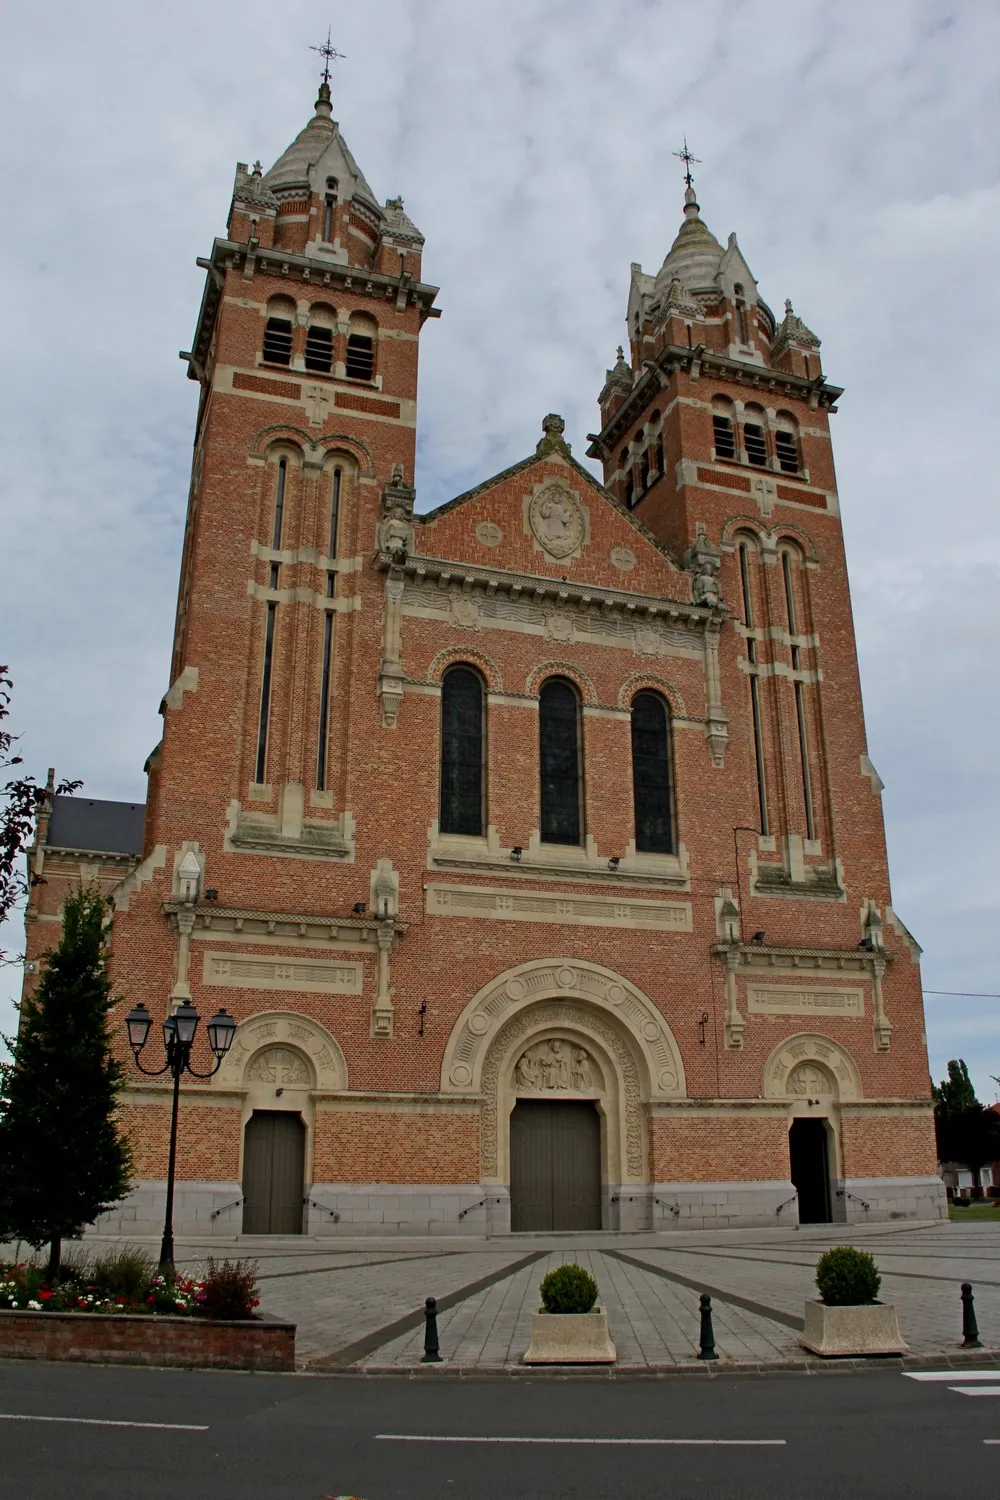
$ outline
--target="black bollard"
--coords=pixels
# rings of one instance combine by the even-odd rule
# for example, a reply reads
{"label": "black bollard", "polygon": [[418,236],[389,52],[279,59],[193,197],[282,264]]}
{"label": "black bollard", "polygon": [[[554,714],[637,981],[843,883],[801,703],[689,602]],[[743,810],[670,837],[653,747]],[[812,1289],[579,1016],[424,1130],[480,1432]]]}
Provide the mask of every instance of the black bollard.
{"label": "black bollard", "polygon": [[977,1349],[982,1347],[975,1312],[973,1290],[970,1282],[961,1283],[963,1348]]}
{"label": "black bollard", "polygon": [[423,1363],[442,1362],[439,1347],[437,1325],[436,1298],[428,1297],[425,1303],[425,1331]]}
{"label": "black bollard", "polygon": [[698,1359],[706,1361],[713,1361],[718,1359],[715,1344],[710,1294],[704,1293],[700,1295],[700,1346]]}

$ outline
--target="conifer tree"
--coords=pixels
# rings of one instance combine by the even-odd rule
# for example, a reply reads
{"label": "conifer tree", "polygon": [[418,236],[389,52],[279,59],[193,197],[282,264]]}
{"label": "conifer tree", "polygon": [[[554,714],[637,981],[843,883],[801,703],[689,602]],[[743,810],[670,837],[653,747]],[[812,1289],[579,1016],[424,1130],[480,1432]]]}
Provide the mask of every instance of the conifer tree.
{"label": "conifer tree", "polygon": [[117,1098],[123,1082],[123,1066],[112,1054],[109,1012],[114,1004],[104,943],[107,904],[95,889],[82,889],[66,898],[60,944],[46,956],[39,984],[21,1003],[18,1035],[8,1042],[14,1061],[4,1069],[0,1097],[0,1238],[24,1240],[36,1247],[50,1244],[49,1277],[58,1277],[62,1238],[74,1236],[129,1192],[130,1150],[116,1122]]}

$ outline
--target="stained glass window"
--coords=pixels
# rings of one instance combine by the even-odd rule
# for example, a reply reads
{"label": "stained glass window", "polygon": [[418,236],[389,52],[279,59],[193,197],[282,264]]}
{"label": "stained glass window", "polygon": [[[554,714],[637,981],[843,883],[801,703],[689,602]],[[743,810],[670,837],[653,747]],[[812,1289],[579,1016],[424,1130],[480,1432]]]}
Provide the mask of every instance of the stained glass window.
{"label": "stained glass window", "polygon": [[631,719],[631,736],[636,848],[637,852],[674,853],[674,841],[670,751],[669,719],[666,706],[660,697],[650,692],[641,692],[633,700]]}
{"label": "stained glass window", "polygon": [[484,697],[482,680],[477,672],[466,666],[451,667],[444,675],[442,686],[440,819],[440,832],[483,836],[484,830]]}
{"label": "stained glass window", "polygon": [[579,699],[573,687],[565,678],[552,678],[543,683],[540,698],[541,840],[549,843],[577,845],[582,842],[580,729]]}

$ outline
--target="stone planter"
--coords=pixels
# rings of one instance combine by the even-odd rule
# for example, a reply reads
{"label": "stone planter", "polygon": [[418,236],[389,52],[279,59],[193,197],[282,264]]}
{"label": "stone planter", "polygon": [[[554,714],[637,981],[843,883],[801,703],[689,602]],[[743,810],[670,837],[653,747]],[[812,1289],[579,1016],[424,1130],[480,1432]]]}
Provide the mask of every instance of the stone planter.
{"label": "stone planter", "polygon": [[531,1343],[523,1358],[525,1364],[609,1364],[616,1362],[617,1354],[610,1336],[606,1310],[597,1309],[587,1314],[550,1314],[541,1311],[533,1314]]}
{"label": "stone planter", "polygon": [[0,1309],[0,1358],[59,1360],[100,1363],[282,1371],[295,1369],[295,1325],[267,1316],[244,1321],[150,1315],[41,1312]]}
{"label": "stone planter", "polygon": [[895,1306],[879,1303],[851,1306],[829,1306],[818,1300],[808,1300],[805,1305],[804,1331],[798,1342],[808,1350],[822,1356],[852,1356],[898,1354],[906,1352],[908,1347],[900,1335]]}

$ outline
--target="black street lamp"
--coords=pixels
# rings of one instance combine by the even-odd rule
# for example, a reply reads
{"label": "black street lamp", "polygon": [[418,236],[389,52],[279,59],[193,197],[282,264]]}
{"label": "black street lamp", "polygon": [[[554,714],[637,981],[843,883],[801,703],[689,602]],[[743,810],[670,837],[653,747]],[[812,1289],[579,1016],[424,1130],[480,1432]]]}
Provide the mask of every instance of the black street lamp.
{"label": "black street lamp", "polygon": [[184,1000],[174,1013],[163,1021],[163,1033],[166,1061],[160,1069],[145,1069],[139,1055],[145,1046],[151,1026],[151,1015],[141,1001],[130,1011],[125,1020],[129,1043],[136,1065],[144,1075],[157,1076],[169,1071],[173,1078],[173,1088],[164,1228],[159,1261],[160,1270],[171,1278],[175,1276],[173,1234],[173,1205],[180,1080],[185,1071],[200,1079],[210,1079],[218,1070],[231,1046],[237,1024],[223,1007],[207,1024],[206,1029],[215,1064],[207,1073],[199,1072],[190,1065],[191,1049],[200,1019],[199,1013],[189,1000]]}

